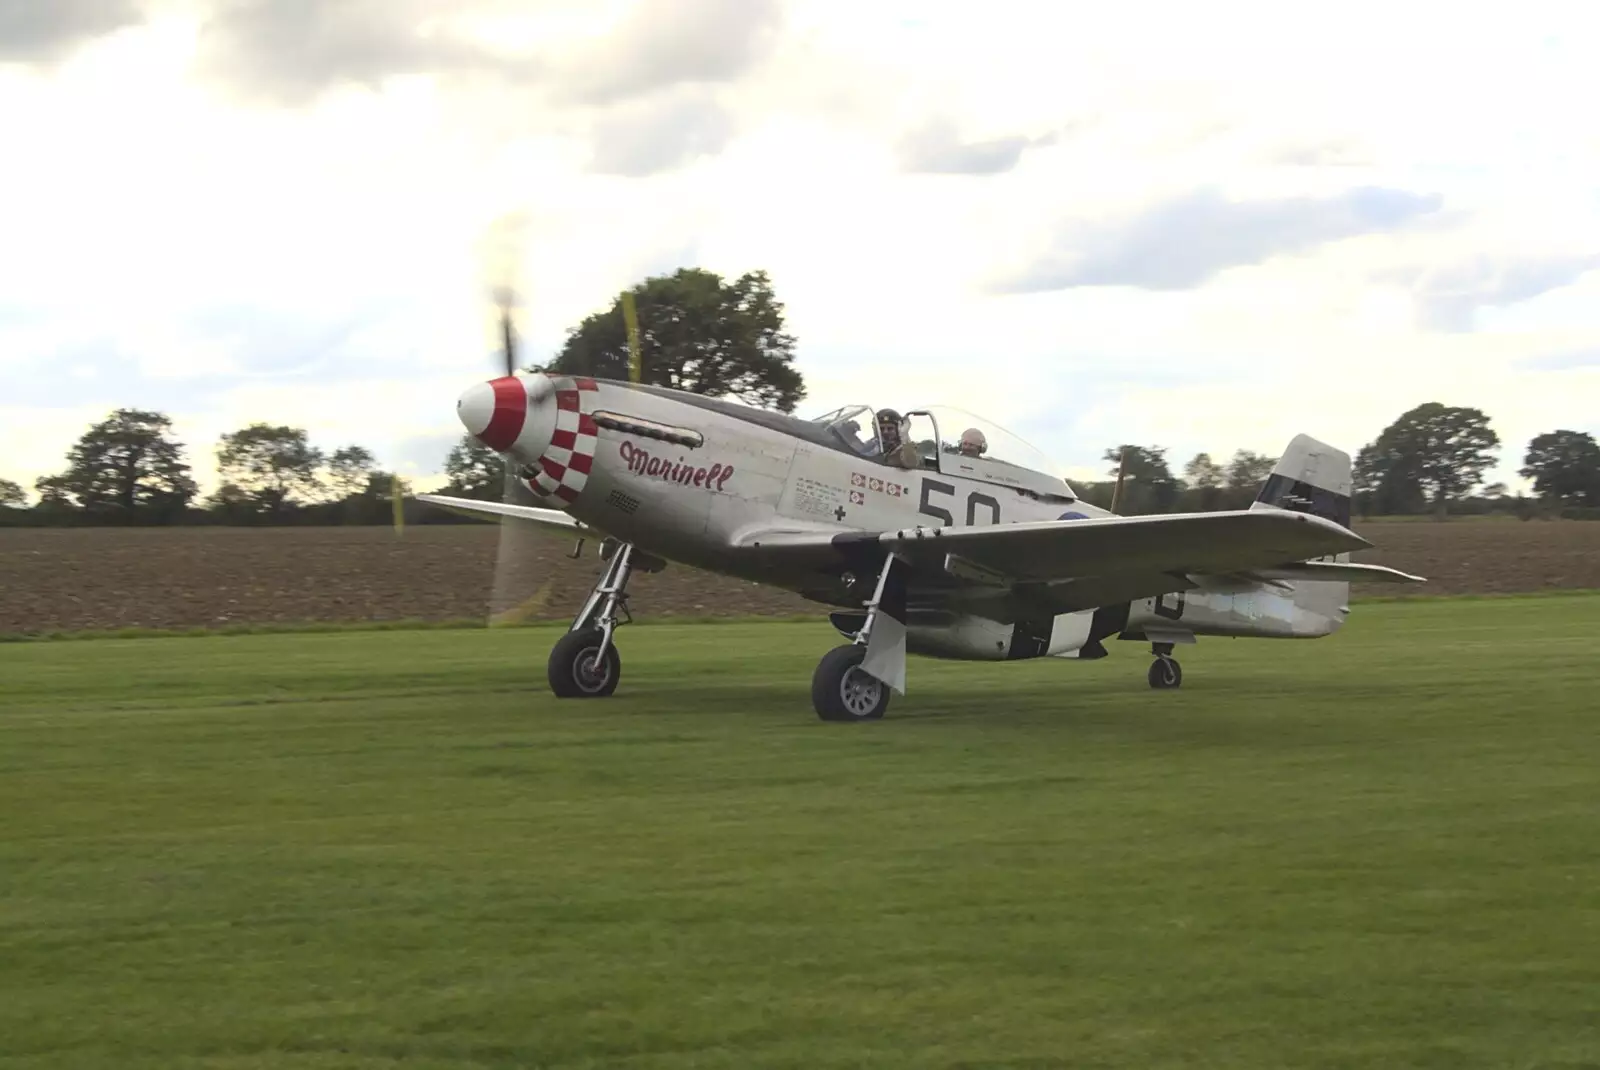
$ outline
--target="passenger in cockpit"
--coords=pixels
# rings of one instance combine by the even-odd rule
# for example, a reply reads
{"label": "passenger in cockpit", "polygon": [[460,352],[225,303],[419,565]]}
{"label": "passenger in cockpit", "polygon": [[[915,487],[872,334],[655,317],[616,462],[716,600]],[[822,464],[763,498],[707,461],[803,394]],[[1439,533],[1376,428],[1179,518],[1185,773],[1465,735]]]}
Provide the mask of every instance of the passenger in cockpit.
{"label": "passenger in cockpit", "polygon": [[959,442],[958,451],[962,456],[971,457],[978,457],[985,453],[987,448],[986,438],[978,428],[969,428],[962,433]]}
{"label": "passenger in cockpit", "polygon": [[914,444],[905,441],[902,432],[902,419],[896,410],[885,408],[876,413],[880,442],[884,452],[882,459],[885,463],[893,466],[917,470],[921,465],[921,458]]}

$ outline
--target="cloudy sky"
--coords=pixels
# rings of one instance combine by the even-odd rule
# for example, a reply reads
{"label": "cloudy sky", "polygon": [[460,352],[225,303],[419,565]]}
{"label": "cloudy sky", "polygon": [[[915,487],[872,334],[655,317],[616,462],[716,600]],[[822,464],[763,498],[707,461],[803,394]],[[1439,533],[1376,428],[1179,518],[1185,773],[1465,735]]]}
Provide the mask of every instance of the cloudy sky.
{"label": "cloudy sky", "polygon": [[1495,478],[1511,482],[1529,437],[1560,426],[1600,433],[1600,71],[1593,59],[1598,18],[1583,3],[1099,4],[916,0],[0,0],[0,474],[30,486],[92,421],[125,404],[170,412],[206,488],[217,434],[255,420],[306,426],[318,445],[364,444],[426,488],[458,432],[455,395],[495,369],[484,287],[485,242],[494,219],[519,217],[529,357],[548,357],[571,325],[643,276],[693,264],[731,275],[762,267],[785,303],[809,390],[802,415],[846,404],[961,404],[1021,433],[1079,479],[1119,440],[1165,446],[1178,464],[1198,450],[1276,452],[1300,430],[1355,451],[1403,409],[1428,400],[1484,408],[1506,445]]}

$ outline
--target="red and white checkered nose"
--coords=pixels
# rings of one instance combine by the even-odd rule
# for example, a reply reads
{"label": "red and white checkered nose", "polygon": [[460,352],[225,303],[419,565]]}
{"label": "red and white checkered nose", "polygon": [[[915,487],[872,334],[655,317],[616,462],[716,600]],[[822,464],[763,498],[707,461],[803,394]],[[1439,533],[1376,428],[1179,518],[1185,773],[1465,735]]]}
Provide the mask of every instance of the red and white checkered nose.
{"label": "red and white checkered nose", "polygon": [[458,416],[469,435],[499,453],[513,455],[527,462],[537,460],[549,446],[555,429],[554,392],[547,376],[533,377],[507,376],[472,385],[459,397],[457,404]]}

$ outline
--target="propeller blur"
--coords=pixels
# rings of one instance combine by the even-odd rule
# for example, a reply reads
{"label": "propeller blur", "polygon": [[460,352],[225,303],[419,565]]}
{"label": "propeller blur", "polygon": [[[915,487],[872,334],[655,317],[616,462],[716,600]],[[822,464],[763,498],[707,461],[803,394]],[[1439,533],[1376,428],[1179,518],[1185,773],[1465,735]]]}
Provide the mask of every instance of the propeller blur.
{"label": "propeller blur", "polygon": [[467,388],[456,404],[465,431],[504,457],[518,498],[495,503],[424,493],[417,500],[522,527],[600,539],[605,570],[548,660],[548,686],[562,698],[611,695],[622,673],[614,632],[629,620],[626,587],[633,570],[655,571],[673,562],[790,590],[831,609],[830,621],[848,642],[824,655],[811,681],[814,710],[825,721],[880,719],[893,692],[904,694],[907,654],[960,660],[1085,659],[1104,657],[1108,638],[1149,642],[1154,658],[1147,680],[1157,690],[1179,687],[1182,673],[1172,650],[1201,636],[1318,637],[1336,632],[1347,616],[1350,580],[1420,581],[1390,568],[1350,562],[1349,554],[1372,544],[1350,531],[1350,455],[1302,434],[1292,440],[1248,510],[1122,517],[1082,501],[1045,458],[997,425],[957,409],[933,405],[903,413],[856,404],[808,419],[639,382],[636,354],[630,382],[543,373],[510,373]]}

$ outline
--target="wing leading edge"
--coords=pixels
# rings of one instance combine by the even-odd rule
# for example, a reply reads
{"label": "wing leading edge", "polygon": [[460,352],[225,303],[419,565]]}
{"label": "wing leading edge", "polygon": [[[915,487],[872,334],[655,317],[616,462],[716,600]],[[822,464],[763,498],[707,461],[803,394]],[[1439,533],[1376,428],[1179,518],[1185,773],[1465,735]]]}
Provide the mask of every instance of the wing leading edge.
{"label": "wing leading edge", "polygon": [[566,532],[585,532],[590,530],[573,516],[559,510],[433,494],[420,494],[415,496],[416,500],[432,504],[456,513],[480,519],[495,519],[506,517],[531,522],[541,527]]}

